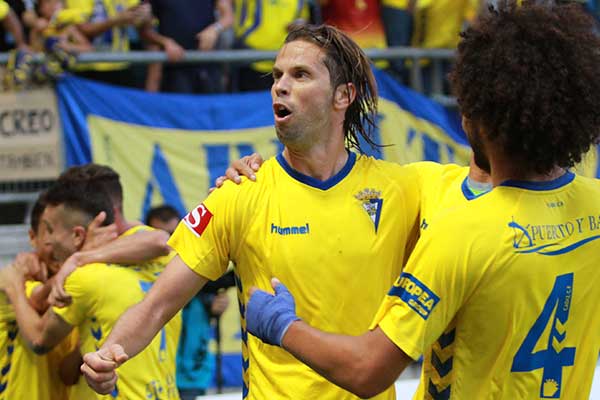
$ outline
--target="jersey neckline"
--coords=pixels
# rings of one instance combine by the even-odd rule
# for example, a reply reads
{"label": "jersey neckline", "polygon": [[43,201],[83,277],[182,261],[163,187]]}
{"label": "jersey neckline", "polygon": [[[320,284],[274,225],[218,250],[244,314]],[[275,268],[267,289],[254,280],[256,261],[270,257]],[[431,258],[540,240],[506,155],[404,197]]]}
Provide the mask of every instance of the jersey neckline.
{"label": "jersey neckline", "polygon": [[356,154],[349,151],[348,160],[342,169],[333,176],[326,180],[322,181],[299,172],[291,167],[287,161],[283,156],[283,153],[279,153],[276,157],[276,159],[281,166],[291,177],[300,182],[312,187],[322,190],[327,190],[334,186],[346,177],[352,169],[356,161]]}
{"label": "jersey neckline", "polygon": [[575,177],[575,173],[568,171],[560,177],[550,181],[528,181],[512,180],[508,180],[500,184],[500,186],[512,187],[529,190],[538,191],[547,191],[557,189],[562,187],[572,182]]}
{"label": "jersey neckline", "polygon": [[489,193],[489,191],[481,192],[483,193],[476,194],[469,188],[468,181],[468,177],[469,176],[465,177],[461,185],[461,189],[463,194],[466,199],[466,200],[470,201],[480,197],[488,193]]}

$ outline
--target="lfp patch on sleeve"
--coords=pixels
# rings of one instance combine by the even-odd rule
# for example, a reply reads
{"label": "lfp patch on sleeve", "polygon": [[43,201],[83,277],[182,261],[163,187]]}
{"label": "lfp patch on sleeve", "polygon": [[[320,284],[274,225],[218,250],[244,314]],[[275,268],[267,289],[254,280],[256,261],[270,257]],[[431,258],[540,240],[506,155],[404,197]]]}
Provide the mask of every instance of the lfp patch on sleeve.
{"label": "lfp patch on sleeve", "polygon": [[206,207],[204,204],[200,204],[200,205],[186,215],[183,220],[187,227],[197,236],[200,237],[208,225],[213,215]]}
{"label": "lfp patch on sleeve", "polygon": [[426,321],[440,299],[437,295],[424,284],[411,274],[403,272],[387,295],[399,297],[403,301],[419,315]]}

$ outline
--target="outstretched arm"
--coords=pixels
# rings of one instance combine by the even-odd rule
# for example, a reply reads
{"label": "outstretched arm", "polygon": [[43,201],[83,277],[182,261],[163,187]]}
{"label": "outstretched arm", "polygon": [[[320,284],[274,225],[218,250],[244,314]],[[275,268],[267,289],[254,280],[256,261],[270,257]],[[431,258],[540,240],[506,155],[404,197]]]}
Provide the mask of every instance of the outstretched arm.
{"label": "outstretched arm", "polygon": [[146,231],[140,231],[132,235],[120,237],[101,246],[95,249],[81,251],[73,254],[64,262],[59,271],[54,278],[52,284],[52,291],[50,297],[50,304],[61,307],[69,304],[71,300],[69,295],[64,289],[64,283],[67,277],[78,267],[89,264],[98,262],[122,264],[133,264],[146,261],[169,254],[170,248],[167,244],[169,236],[167,232],[160,230],[150,230]]}
{"label": "outstretched arm", "polygon": [[197,274],[185,265],[178,255],[169,264],[142,301],[125,312],[118,321],[103,345],[97,352],[84,355],[84,362],[82,370],[90,386],[99,393],[104,394],[110,393],[114,388],[116,381],[115,369],[129,358],[134,356],[144,349],[152,340],[159,331],[206,283],[207,279]]}
{"label": "outstretched arm", "polygon": [[89,250],[75,253],[73,256],[79,265],[83,265],[98,262],[128,264],[140,263],[146,261],[169,254],[171,249],[167,244],[170,235],[167,232],[160,230],[144,230],[131,235],[120,237],[96,249]]}
{"label": "outstretched arm", "polygon": [[267,343],[281,346],[301,361],[330,381],[360,397],[369,398],[383,391],[389,387],[412,360],[399,348],[378,328],[359,336],[347,336],[322,332],[299,320],[295,313],[295,306],[293,298],[286,287],[277,281],[273,279],[274,295],[255,289],[247,305],[246,321],[249,332]]}

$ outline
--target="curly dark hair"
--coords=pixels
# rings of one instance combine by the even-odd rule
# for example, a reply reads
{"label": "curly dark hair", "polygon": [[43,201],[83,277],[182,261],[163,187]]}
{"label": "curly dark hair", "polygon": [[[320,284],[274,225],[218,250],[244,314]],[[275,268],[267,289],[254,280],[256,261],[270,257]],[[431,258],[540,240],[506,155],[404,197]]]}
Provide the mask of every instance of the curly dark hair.
{"label": "curly dark hair", "polygon": [[497,8],[492,7],[461,35],[456,64],[450,77],[463,115],[484,131],[488,138],[502,147],[505,153],[510,155],[520,167],[543,174],[557,167],[568,168],[581,161],[582,157],[600,138],[600,39],[594,34],[594,23],[579,4],[554,4],[550,2],[523,2],[523,6],[517,6],[514,1],[501,1]]}
{"label": "curly dark hair", "polygon": [[369,60],[360,47],[350,38],[345,34],[332,26],[324,25],[303,25],[294,26],[285,39],[286,44],[294,41],[301,40],[317,45],[325,51],[325,57],[324,62],[328,70],[333,89],[343,84],[352,83],[356,90],[356,97],[346,111],[343,125],[344,133],[347,145],[363,153],[359,140],[359,135],[369,144],[374,147],[380,147],[372,138],[373,132],[376,127],[377,105],[378,98],[376,81],[372,72]]}

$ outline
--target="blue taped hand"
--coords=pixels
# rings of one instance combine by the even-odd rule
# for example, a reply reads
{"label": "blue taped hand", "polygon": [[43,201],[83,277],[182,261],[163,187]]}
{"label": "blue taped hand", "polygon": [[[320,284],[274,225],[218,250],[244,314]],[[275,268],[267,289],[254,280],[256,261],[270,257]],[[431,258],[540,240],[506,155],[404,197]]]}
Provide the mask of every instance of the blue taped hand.
{"label": "blue taped hand", "polygon": [[251,295],[246,308],[246,324],[249,332],[263,341],[268,344],[280,346],[283,338],[290,325],[295,321],[300,319],[295,312],[295,302],[293,297],[286,287],[282,283],[277,283],[274,288],[275,296],[262,290],[258,290]]}

